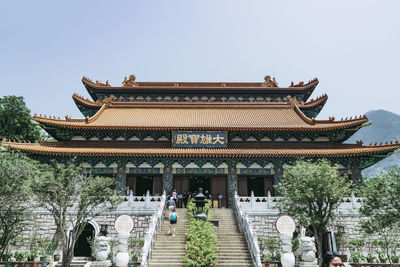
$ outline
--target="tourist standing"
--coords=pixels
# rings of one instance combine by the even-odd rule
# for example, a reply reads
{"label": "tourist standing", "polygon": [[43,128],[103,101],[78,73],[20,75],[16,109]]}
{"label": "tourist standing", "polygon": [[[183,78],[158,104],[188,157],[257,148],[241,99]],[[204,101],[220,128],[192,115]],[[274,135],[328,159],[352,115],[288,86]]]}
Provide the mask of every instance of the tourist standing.
{"label": "tourist standing", "polygon": [[169,230],[167,234],[168,235],[172,234],[172,236],[175,236],[176,230],[176,228],[177,220],[179,216],[177,212],[176,211],[175,207],[174,207],[169,210],[171,210],[169,218],[170,222],[170,226]]}
{"label": "tourist standing", "polygon": [[178,198],[177,194],[176,189],[173,189],[172,193],[171,194],[172,197],[175,202],[175,206],[176,206],[178,199]]}

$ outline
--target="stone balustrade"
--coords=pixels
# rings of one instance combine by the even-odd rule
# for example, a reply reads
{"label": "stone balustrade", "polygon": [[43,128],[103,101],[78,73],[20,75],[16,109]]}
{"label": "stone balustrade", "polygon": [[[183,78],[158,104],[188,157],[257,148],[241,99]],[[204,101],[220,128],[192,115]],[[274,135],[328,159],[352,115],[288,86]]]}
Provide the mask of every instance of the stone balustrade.
{"label": "stone balustrade", "polygon": [[144,241],[145,241],[142,249],[142,253],[141,266],[146,267],[148,266],[149,261],[157,234],[157,233],[161,231],[162,220],[164,216],[165,209],[164,208],[166,197],[166,195],[165,190],[158,203],[157,211],[154,214],[150,220],[149,226],[147,232],[146,230]]}
{"label": "stone balustrade", "polygon": [[[239,206],[243,209],[246,214],[251,215],[278,215],[279,211],[277,207],[277,203],[280,197],[272,197],[269,191],[267,197],[255,197],[253,191],[250,197],[246,196],[238,196]],[[353,193],[350,197],[344,197],[336,212],[345,215],[351,216],[351,215],[355,216],[359,215],[358,211],[362,204],[362,198],[355,197]]]}
{"label": "stone balustrade", "polygon": [[252,260],[253,266],[260,267],[262,266],[261,262],[260,253],[257,236],[253,229],[251,219],[246,214],[241,205],[240,198],[235,190],[233,205],[234,211],[238,223],[239,231],[243,233],[245,237],[248,247]]}

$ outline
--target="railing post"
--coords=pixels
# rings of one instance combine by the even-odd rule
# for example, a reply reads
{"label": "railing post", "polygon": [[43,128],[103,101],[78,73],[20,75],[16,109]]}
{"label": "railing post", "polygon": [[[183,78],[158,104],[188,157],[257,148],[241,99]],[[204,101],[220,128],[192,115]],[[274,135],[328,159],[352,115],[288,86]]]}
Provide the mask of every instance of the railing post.
{"label": "railing post", "polygon": [[353,191],[351,194],[351,200],[352,208],[356,208],[356,206],[357,202]]}
{"label": "railing post", "polygon": [[150,194],[148,189],[146,194],[145,201],[145,207],[149,207],[150,205]]}
{"label": "railing post", "polygon": [[270,209],[271,207],[272,202],[271,198],[271,194],[269,190],[268,189],[267,198],[267,208]]}
{"label": "railing post", "polygon": [[249,205],[253,208],[254,205],[255,207],[255,200],[254,193],[255,192],[251,191],[251,199],[250,204],[252,205]]}

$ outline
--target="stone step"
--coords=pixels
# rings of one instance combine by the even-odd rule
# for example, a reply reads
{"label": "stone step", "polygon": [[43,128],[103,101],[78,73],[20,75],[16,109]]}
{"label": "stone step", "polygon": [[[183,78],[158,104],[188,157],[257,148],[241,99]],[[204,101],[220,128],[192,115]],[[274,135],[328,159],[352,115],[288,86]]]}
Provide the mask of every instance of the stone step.
{"label": "stone step", "polygon": [[170,267],[177,266],[184,266],[183,262],[181,263],[161,263],[155,262],[157,263],[149,263],[149,267],[165,266],[167,267],[168,266],[172,266]]}
{"label": "stone step", "polygon": [[184,256],[186,252],[184,251],[186,250],[174,251],[167,250],[165,251],[160,250],[155,252],[154,253],[153,251],[152,256],[169,255],[180,255]]}
{"label": "stone step", "polygon": [[247,267],[251,267],[254,265],[250,264],[245,264],[241,263],[237,264],[233,263],[218,263],[214,266],[216,267],[231,266],[240,266]]}
{"label": "stone step", "polygon": [[182,263],[183,265],[183,256],[181,260],[175,260],[171,261],[171,260],[167,258],[165,259],[155,259],[154,262],[152,258],[151,263],[152,264],[171,264],[176,263],[174,264]]}

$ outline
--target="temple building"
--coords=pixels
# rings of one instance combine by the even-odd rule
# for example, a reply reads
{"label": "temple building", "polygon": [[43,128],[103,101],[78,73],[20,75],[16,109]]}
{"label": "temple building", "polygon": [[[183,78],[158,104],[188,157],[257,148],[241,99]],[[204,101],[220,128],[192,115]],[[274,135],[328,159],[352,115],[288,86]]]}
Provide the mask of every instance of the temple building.
{"label": "temple building", "polygon": [[164,189],[168,193],[175,187],[179,195],[187,191],[195,192],[199,187],[209,191],[214,199],[219,199],[222,206],[232,206],[232,196],[236,190],[240,196],[248,196],[252,190],[256,196],[266,196],[269,190],[274,195],[273,185],[279,183],[286,166],[295,163],[299,158],[310,159],[326,158],[340,166],[341,172],[347,173],[357,186],[361,181],[361,170],[386,157],[400,147],[400,143],[365,145],[360,141],[355,144],[342,143],[362,127],[370,124],[366,116],[336,120],[333,116],[326,120],[315,119],[328,99],[326,94],[314,100],[308,100],[318,84],[318,79],[306,83],[292,84],[288,87],[279,87],[275,79],[267,75],[264,82],[138,82],[132,74],[120,87],[112,87],[109,83],[93,82],[85,76],[82,81],[92,100],[74,94],[73,99],[83,115],[84,119],[74,119],[68,116],[63,119],[35,114],[34,118],[57,142],[21,143],[4,141],[3,146],[23,151],[44,162],[55,160],[62,162],[75,158],[93,173],[115,177],[118,191],[130,186],[135,195],[144,195],[148,189],[152,195],[161,194]]}

